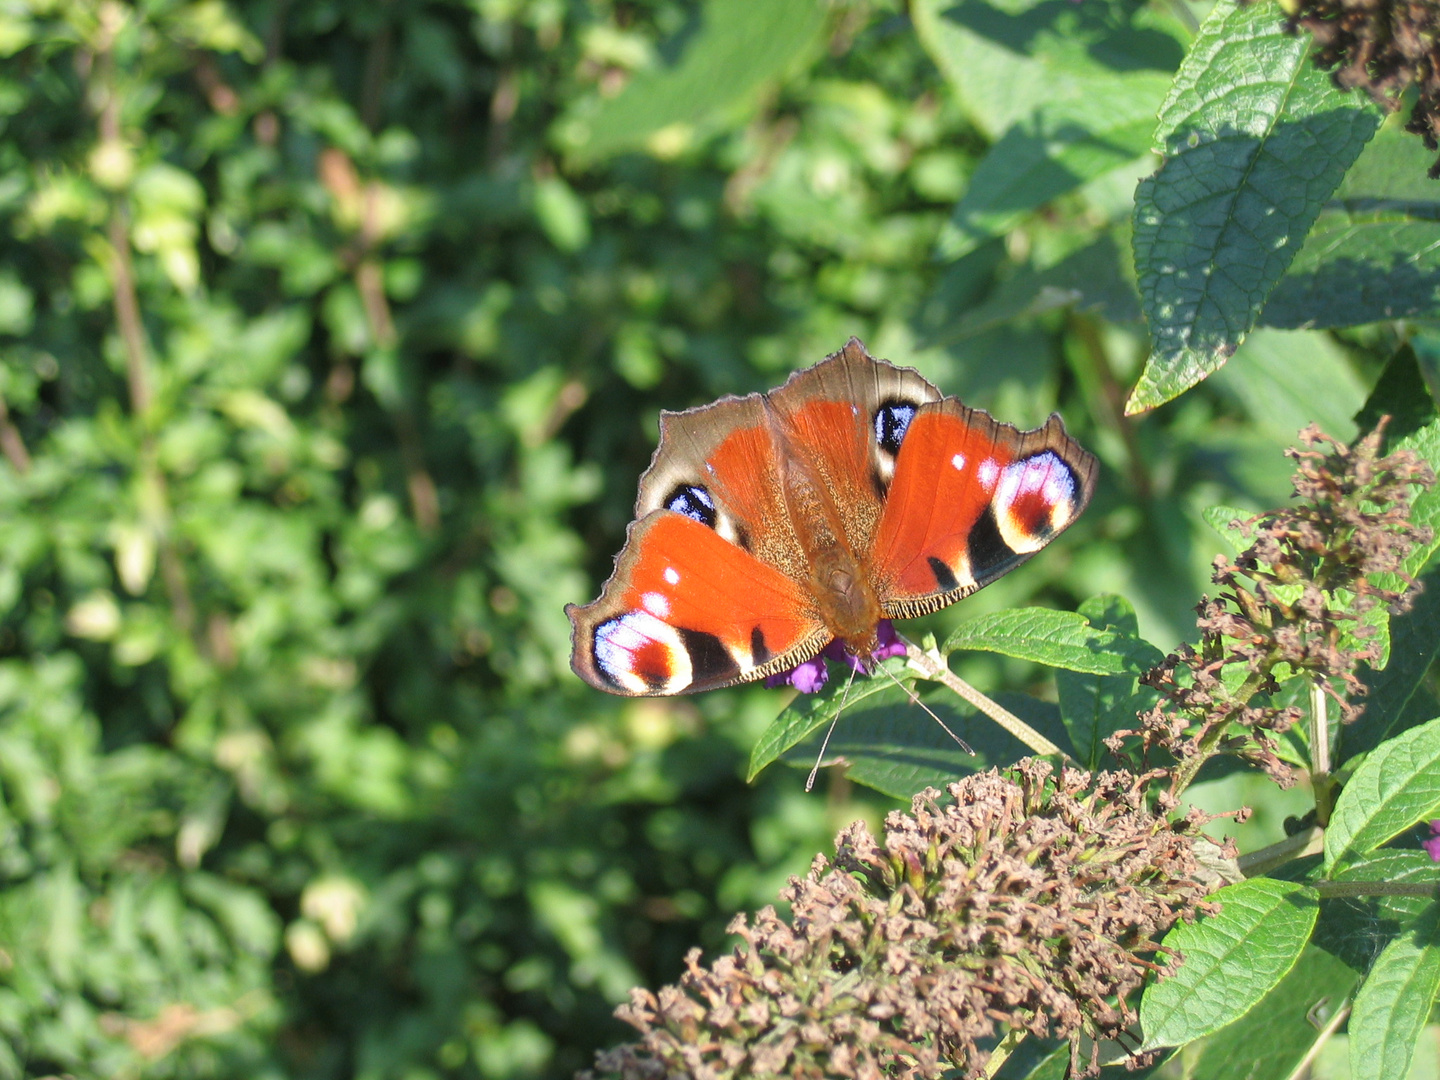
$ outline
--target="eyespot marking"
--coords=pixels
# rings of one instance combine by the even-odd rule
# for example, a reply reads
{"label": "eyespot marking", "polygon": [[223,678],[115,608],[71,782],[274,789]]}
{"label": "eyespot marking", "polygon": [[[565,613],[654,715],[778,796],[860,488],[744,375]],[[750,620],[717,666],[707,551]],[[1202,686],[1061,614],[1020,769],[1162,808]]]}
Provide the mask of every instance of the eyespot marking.
{"label": "eyespot marking", "polygon": [[873,424],[877,444],[883,452],[893,457],[898,454],[901,445],[911,423],[917,414],[918,408],[915,404],[898,399],[885,402],[875,412]]}
{"label": "eyespot marking", "polygon": [[670,610],[670,603],[668,598],[660,592],[645,592],[641,598],[641,604],[646,611],[660,619],[668,617]]}
{"label": "eyespot marking", "polygon": [[999,476],[999,464],[992,458],[986,458],[980,464],[977,471],[978,476],[983,487],[988,490],[994,487]]}
{"label": "eyespot marking", "polygon": [[633,694],[677,692],[692,682],[690,655],[678,631],[645,610],[633,610],[598,624],[593,631],[593,651],[596,668],[603,679],[619,690]]}
{"label": "eyespot marking", "polygon": [[664,580],[671,585],[675,585],[679,583],[680,579],[679,573],[672,567],[667,567],[663,573]]}
{"label": "eyespot marking", "polygon": [[680,483],[665,498],[663,505],[668,509],[691,518],[710,528],[715,528],[717,516],[713,498],[705,487],[693,484]]}
{"label": "eyespot marking", "polygon": [[966,464],[965,454],[957,453],[952,456],[951,463],[954,468],[958,471],[963,471]]}
{"label": "eyespot marking", "polygon": [[1053,451],[1046,450],[1006,466],[995,491],[993,505],[999,529],[1007,544],[1016,551],[1027,552],[1037,550],[1073,519],[1077,481],[1069,465]]}

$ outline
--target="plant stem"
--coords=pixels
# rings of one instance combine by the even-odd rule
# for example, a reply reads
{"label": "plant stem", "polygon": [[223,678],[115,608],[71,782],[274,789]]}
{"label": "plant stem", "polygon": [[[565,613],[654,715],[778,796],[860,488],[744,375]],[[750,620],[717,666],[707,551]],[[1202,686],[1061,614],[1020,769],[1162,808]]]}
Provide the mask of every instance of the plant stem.
{"label": "plant stem", "polygon": [[11,419],[7,404],[0,395],[0,449],[18,474],[24,475],[30,471],[31,460],[19,431]]}
{"label": "plant stem", "polygon": [[[1175,770],[1171,793],[1178,797],[1194,780],[1199,771],[1213,754],[1230,721],[1226,720],[1217,724],[1201,737],[1196,753],[1182,761]],[[1245,703],[1254,695],[1278,659],[1272,652],[1256,671],[1252,672],[1230,697],[1231,702]]]}
{"label": "plant stem", "polygon": [[993,1078],[1003,1066],[1013,1052],[1022,1043],[1028,1034],[1025,1030],[1018,1028],[1010,1028],[992,1052],[986,1064],[983,1076],[987,1078]]}
{"label": "plant stem", "polygon": [[911,646],[907,665],[924,678],[942,683],[970,704],[988,716],[1013,736],[1037,754],[1044,755],[1057,755],[1068,761],[1072,760],[1060,748],[1029,725],[956,675],[950,670],[944,657],[934,648],[923,651]]}
{"label": "plant stem", "polygon": [[1238,857],[1237,864],[1242,874],[1248,878],[1263,876],[1278,867],[1295,859],[1318,853],[1323,849],[1324,830],[1317,826],[1311,826],[1274,844]]}
{"label": "plant stem", "polygon": [[1433,883],[1340,881],[1315,882],[1311,886],[1323,898],[1342,898],[1392,896],[1414,897],[1424,899],[1435,899],[1440,886]]}

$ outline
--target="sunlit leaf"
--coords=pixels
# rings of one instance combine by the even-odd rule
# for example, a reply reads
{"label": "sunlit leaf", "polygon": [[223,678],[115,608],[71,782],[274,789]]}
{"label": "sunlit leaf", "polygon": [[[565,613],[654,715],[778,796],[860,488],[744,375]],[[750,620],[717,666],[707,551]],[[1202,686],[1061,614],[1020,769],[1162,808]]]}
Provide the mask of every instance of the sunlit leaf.
{"label": "sunlit leaf", "polygon": [[1224,364],[1249,331],[1273,288],[1293,260],[1322,207],[1378,125],[1378,113],[1362,98],[1336,89],[1329,76],[1307,61],[1308,40],[1286,33],[1273,8],[1256,4],[1245,6],[1216,5],[1202,27],[1162,108],[1154,146],[1166,159],[1158,172],[1137,190],[1134,243],[1137,276],[1152,340],[1152,353],[1126,407],[1131,413],[1151,408],[1173,398]]}

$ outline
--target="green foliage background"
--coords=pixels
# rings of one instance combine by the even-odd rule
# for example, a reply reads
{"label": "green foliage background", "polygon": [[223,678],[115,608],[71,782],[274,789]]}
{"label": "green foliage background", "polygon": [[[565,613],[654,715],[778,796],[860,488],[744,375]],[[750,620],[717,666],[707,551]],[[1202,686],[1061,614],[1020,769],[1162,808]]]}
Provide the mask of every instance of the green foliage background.
{"label": "green foliage background", "polygon": [[[562,1077],[625,1034],[609,1013],[631,985],[673,981],[689,946],[719,947],[731,912],[765,903],[846,821],[893,805],[839,781],[811,798],[781,769],[744,785],[745,757],[784,699],[754,688],[671,702],[605,700],[569,674],[565,602],[591,599],[620,544],[660,410],[769,387],[859,335],[876,355],[916,366],[948,392],[1028,427],[1056,409],[1104,464],[1095,505],[1054,549],[962,606],[970,614],[1039,601],[1070,609],[1096,592],[1124,593],[1152,642],[1180,640],[1218,542],[1199,514],[1215,503],[1260,509],[1289,495],[1282,449],[1311,418],[1344,439],[1382,365],[1411,330],[1364,308],[1343,333],[1263,328],[1202,388],[1139,420],[1123,413],[1150,346],[1129,256],[1136,181],[1154,171],[1154,118],[1197,25],[1189,8],[1115,0],[1040,3],[682,3],[677,0],[270,0],[10,0],[0,13],[0,747],[0,1076]],[[1055,693],[1034,665],[978,656],[960,669],[983,688]],[[1371,172],[1426,155],[1385,128]],[[1297,301],[1269,325],[1300,326],[1314,275],[1283,280]],[[1433,267],[1413,302],[1399,315],[1434,315]],[[1349,203],[1320,219],[1345,240]]]}

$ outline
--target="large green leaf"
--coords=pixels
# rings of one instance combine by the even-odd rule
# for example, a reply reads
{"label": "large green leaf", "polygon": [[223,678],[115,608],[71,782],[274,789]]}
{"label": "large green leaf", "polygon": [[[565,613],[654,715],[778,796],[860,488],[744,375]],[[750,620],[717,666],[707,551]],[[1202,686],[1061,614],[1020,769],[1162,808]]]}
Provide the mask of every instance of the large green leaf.
{"label": "large green leaf", "polygon": [[[938,724],[900,690],[888,682],[858,703],[848,700],[826,750],[825,761],[845,764],[844,775],[850,780],[903,800],[928,787],[940,788],[973,772],[1009,765],[1032,752],[986,716],[944,690],[927,692],[922,699],[975,753],[966,753]],[[1051,740],[1063,746],[1066,738],[1054,705],[1020,694],[1000,693],[994,699]],[[784,753],[784,762],[807,772],[814,764],[824,729],[816,728]],[[838,696],[821,707],[820,714],[832,719]],[[814,698],[796,704],[803,713]],[[764,768],[752,758],[752,770]],[[776,724],[787,722],[783,714]]]}
{"label": "large green leaf", "polygon": [[1253,325],[1268,296],[1293,259],[1323,205],[1378,125],[1378,113],[1363,98],[1340,91],[1307,60],[1308,39],[1284,33],[1279,12],[1269,4],[1216,5],[1203,25],[1162,109],[1155,148],[1167,158],[1156,176],[1142,182],[1136,196],[1134,244],[1136,270],[1152,340],[1152,354],[1126,407],[1133,413],[1170,400],[1223,364]]}
{"label": "large green leaf", "polygon": [[[1159,102],[1181,57],[1184,31],[1175,18],[1119,0],[1094,0],[1082,6],[1055,0],[918,0],[908,8],[919,40],[946,78],[969,117],[990,139],[997,139],[1016,123],[1043,108],[1086,101],[1116,101],[1127,93]],[[1147,90],[1141,80],[1149,80],[1155,88]]]}
{"label": "large green leaf", "polygon": [[1163,660],[1163,654],[1153,645],[1128,633],[1093,626],[1083,614],[1041,608],[1009,609],[980,616],[958,627],[945,642],[944,651],[971,650],[992,652],[1071,671],[1102,675],[1142,674]]}
{"label": "large green leaf", "polygon": [[749,107],[764,88],[803,67],[819,48],[826,23],[825,6],[815,0],[778,0],[756,5],[709,0],[701,11],[700,26],[686,44],[683,55],[675,65],[638,72],[618,96],[570,111],[557,122],[558,137],[577,161],[588,162],[642,148],[666,157],[684,149],[698,136]]}
{"label": "large green leaf", "polygon": [[1351,1075],[1357,1080],[1384,1080],[1407,1076],[1413,1054],[1440,985],[1440,904],[1432,903],[1416,920],[1386,946],[1374,962],[1356,994],[1349,1023]]}
{"label": "large green leaf", "polygon": [[1145,1047],[1179,1046],[1219,1030],[1242,1016],[1278,985],[1302,954],[1319,912],[1312,890],[1299,883],[1260,878],[1222,888],[1210,898],[1223,904],[1221,912],[1192,924],[1179,922],[1164,939],[1166,947],[1179,950],[1185,958],[1177,973],[1148,987],[1140,1011]]}
{"label": "large green leaf", "polygon": [[1336,803],[1325,837],[1325,862],[1330,868],[1366,853],[1440,810],[1440,718],[1405,732],[1375,749],[1347,782]]}
{"label": "large green leaf", "polygon": [[1431,316],[1440,312],[1440,186],[1425,175],[1434,153],[1392,121],[1368,145],[1323,210],[1290,268],[1268,300],[1259,322],[1276,327],[1340,327],[1394,318]]}
{"label": "large green leaf", "polygon": [[1243,1017],[1205,1039],[1191,1044],[1182,1052],[1186,1080],[1267,1080],[1292,1076],[1297,1066],[1329,1035],[1328,1021],[1341,1011],[1358,972],[1324,950],[1309,945],[1286,977]]}

